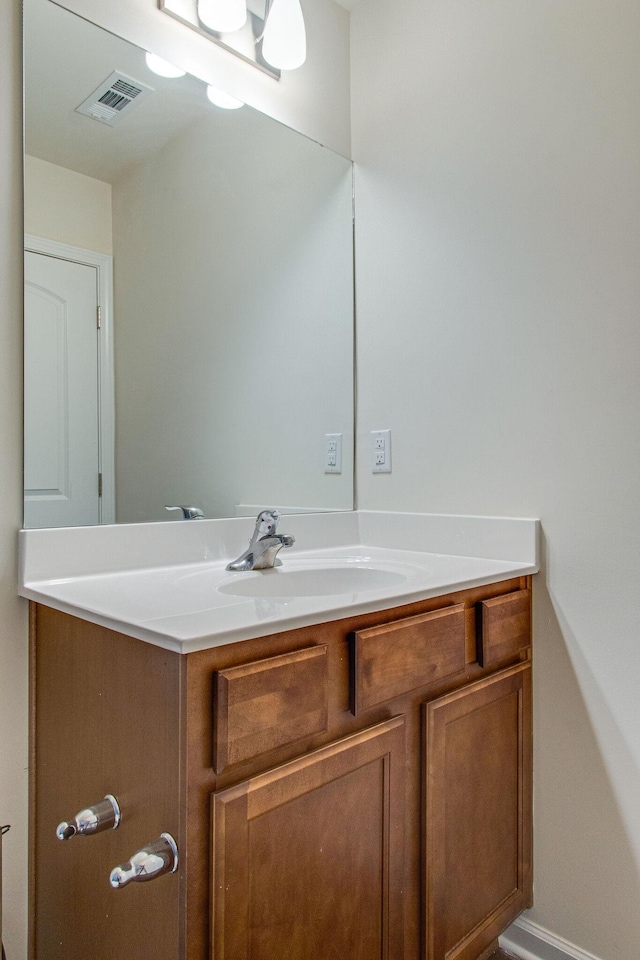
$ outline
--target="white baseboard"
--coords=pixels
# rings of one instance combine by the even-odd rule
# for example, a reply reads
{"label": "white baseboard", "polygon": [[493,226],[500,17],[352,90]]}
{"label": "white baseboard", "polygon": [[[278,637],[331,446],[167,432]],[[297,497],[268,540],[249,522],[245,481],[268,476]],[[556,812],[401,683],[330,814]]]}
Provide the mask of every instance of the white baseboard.
{"label": "white baseboard", "polygon": [[580,948],[566,940],[552,933],[541,926],[521,916],[510,926],[500,938],[500,946],[505,950],[521,960],[600,960],[596,956]]}

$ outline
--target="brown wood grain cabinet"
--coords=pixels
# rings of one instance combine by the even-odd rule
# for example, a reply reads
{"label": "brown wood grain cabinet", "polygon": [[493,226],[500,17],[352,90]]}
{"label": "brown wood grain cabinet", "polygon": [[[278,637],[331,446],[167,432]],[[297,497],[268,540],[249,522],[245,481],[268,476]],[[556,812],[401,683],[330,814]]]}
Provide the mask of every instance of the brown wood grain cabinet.
{"label": "brown wood grain cabinet", "polygon": [[[140,960],[444,960],[479,960],[490,953],[499,934],[531,901],[531,701],[530,580],[522,577],[378,612],[180,655],[40,605],[32,605],[33,703],[31,960],[103,960],[125,954]],[[115,891],[109,884],[109,871],[164,831],[175,836],[180,853],[177,872]],[[109,793],[118,797],[123,819],[117,829],[61,842],[55,836],[56,824]]]}

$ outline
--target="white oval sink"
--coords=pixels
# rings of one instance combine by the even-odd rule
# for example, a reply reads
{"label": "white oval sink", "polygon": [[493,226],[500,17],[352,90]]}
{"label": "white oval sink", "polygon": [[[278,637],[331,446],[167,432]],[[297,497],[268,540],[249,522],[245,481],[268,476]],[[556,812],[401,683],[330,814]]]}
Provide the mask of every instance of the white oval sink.
{"label": "white oval sink", "polygon": [[367,567],[336,566],[319,568],[290,570],[279,568],[260,571],[240,572],[217,586],[218,591],[229,595],[243,597],[300,597],[323,596],[358,593],[370,590],[386,589],[406,582],[406,577],[399,573],[387,570]]}

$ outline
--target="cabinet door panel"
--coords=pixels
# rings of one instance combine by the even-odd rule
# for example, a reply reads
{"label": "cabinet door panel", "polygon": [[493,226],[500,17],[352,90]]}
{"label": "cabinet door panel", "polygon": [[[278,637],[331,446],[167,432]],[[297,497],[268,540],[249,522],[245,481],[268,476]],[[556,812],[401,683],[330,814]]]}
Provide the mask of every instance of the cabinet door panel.
{"label": "cabinet door panel", "polygon": [[426,939],[428,960],[474,960],[525,907],[531,902],[531,664],[527,662],[498,673],[424,706],[425,781],[424,852],[426,907]]}
{"label": "cabinet door panel", "polygon": [[212,796],[213,873],[212,957],[217,960],[272,960],[277,956],[293,960],[316,960],[320,957],[347,957],[352,960],[402,960],[403,812],[404,788],[404,718],[395,718],[341,740]]}

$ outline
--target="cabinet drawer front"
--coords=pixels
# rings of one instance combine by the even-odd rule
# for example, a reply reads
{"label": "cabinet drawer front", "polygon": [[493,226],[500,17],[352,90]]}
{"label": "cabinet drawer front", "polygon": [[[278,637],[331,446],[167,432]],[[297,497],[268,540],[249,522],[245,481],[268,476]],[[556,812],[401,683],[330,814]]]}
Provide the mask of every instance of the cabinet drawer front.
{"label": "cabinet drawer front", "polygon": [[531,590],[525,589],[478,603],[478,660],[481,666],[486,667],[506,658],[515,656],[521,651],[529,647],[531,643]]}
{"label": "cabinet drawer front", "polygon": [[356,715],[376,705],[402,695],[414,689],[431,684],[465,669],[465,611],[462,603],[428,613],[356,632],[354,638],[352,680],[352,712]]}
{"label": "cabinet drawer front", "polygon": [[326,731],[327,727],[328,676],[327,671],[327,645],[320,645],[222,670],[217,673],[214,718],[214,766],[218,773],[233,764],[253,759],[262,753]]}

